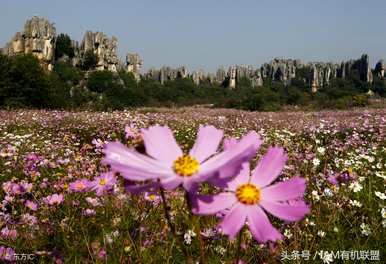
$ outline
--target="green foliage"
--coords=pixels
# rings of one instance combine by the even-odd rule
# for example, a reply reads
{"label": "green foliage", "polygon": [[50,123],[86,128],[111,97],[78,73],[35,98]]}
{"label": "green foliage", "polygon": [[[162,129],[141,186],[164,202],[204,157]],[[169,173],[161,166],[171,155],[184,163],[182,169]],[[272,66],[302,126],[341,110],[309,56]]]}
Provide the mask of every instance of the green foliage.
{"label": "green foliage", "polygon": [[72,106],[71,103],[70,91],[71,87],[67,83],[63,82],[55,72],[54,72],[49,75],[48,81],[49,79],[48,97],[49,101],[48,99],[47,105],[49,108],[62,109],[68,108]]}
{"label": "green foliage", "polygon": [[10,77],[9,73],[10,67],[10,62],[9,58],[0,54],[0,106],[5,104],[4,103],[4,102],[8,95],[7,93],[8,93],[10,82]]}
{"label": "green foliage", "polygon": [[32,107],[43,108],[49,106],[48,92],[49,88],[49,82],[47,74],[44,71],[39,64],[38,60],[33,55],[16,55],[18,56],[11,57],[8,62],[2,62],[3,66],[9,68],[6,70],[6,79],[3,79],[1,84],[2,98],[2,104],[9,107]]}
{"label": "green foliage", "polygon": [[[178,78],[172,81],[166,81],[163,85],[155,80],[143,78],[137,82],[133,74],[122,71],[115,73],[108,71],[95,71],[98,57],[90,49],[85,53],[81,64],[81,68],[75,67],[65,60],[57,60],[54,64],[53,72],[44,71],[40,66],[36,58],[31,55],[23,55],[11,57],[0,56],[0,107],[65,108],[89,108],[101,110],[118,109],[143,106],[154,107],[167,106],[212,105],[219,107],[235,108],[253,111],[276,111],[288,105],[305,109],[311,109],[360,107],[368,105],[369,99],[367,94],[369,90],[382,97],[386,95],[386,81],[375,76],[373,85],[360,80],[354,67],[345,79],[332,79],[329,84],[319,88],[316,93],[312,93],[310,87],[310,69],[306,67],[297,70],[295,79],[287,86],[278,81],[266,80],[263,87],[252,87],[251,81],[246,78],[239,79],[235,89],[226,88],[221,83],[212,83],[208,80],[202,81],[199,85],[195,84],[191,78]],[[68,56],[71,52],[69,48],[71,43],[67,35],[60,34],[58,40],[59,46],[57,52]]]}
{"label": "green foliage", "polygon": [[364,107],[368,105],[369,103],[368,96],[366,95],[355,95],[355,97],[354,95],[352,99],[353,101],[353,106],[360,107]]}
{"label": "green foliage", "polygon": [[376,77],[374,78],[373,89],[372,87],[373,92],[382,97],[386,97],[386,80],[384,79],[380,79]]}
{"label": "green foliage", "polygon": [[94,68],[96,67],[98,60],[98,56],[91,50],[87,50],[84,55],[83,60],[81,66],[82,69],[87,71],[88,70],[96,69]]}
{"label": "green foliage", "polygon": [[58,59],[66,55],[67,56],[70,58],[73,58],[75,54],[74,53],[74,49],[72,46],[71,40],[69,36],[66,34],[59,34],[56,40],[55,54],[55,58]]}
{"label": "green foliage", "polygon": [[58,77],[61,81],[70,85],[77,85],[83,78],[83,73],[77,68],[73,66],[70,63],[66,62],[60,61],[55,63],[54,67],[54,71],[58,76]]}
{"label": "green foliage", "polygon": [[87,87],[89,90],[93,92],[102,93],[106,91],[114,85],[114,77],[112,72],[106,70],[104,71],[95,71],[90,73],[88,77],[87,83]]}

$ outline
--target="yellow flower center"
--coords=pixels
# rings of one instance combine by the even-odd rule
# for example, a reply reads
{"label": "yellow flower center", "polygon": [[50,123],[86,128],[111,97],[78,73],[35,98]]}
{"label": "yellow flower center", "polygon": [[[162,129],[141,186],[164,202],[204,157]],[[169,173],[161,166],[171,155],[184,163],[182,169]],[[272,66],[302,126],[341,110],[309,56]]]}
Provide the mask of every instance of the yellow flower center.
{"label": "yellow flower center", "polygon": [[106,184],[106,180],[105,179],[101,179],[99,182],[99,185],[104,186]]}
{"label": "yellow flower center", "polygon": [[199,169],[199,165],[200,165],[199,161],[192,157],[188,155],[183,155],[175,160],[173,163],[173,168],[176,173],[181,176],[185,176],[188,177],[196,173]]}
{"label": "yellow flower center", "polygon": [[239,201],[240,202],[244,204],[251,205],[257,204],[260,200],[261,197],[259,188],[252,184],[244,184],[240,186],[239,186],[236,191],[236,196]]}

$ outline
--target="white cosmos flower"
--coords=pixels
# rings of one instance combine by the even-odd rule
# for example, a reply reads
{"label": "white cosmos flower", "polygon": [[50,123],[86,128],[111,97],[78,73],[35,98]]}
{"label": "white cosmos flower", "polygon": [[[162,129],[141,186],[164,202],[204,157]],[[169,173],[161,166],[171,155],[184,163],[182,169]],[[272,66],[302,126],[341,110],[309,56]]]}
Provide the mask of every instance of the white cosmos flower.
{"label": "white cosmos flower", "polygon": [[381,211],[382,218],[386,218],[386,209],[384,208],[382,208]]}
{"label": "white cosmos flower", "polygon": [[359,201],[355,200],[351,200],[349,201],[350,205],[357,207],[362,207],[362,205]]}
{"label": "white cosmos flower", "polygon": [[325,148],[323,147],[318,147],[317,149],[317,153],[318,152],[323,155],[325,152]]}
{"label": "white cosmos flower", "polygon": [[317,233],[318,236],[323,237],[327,234],[323,231],[321,230],[320,229]]}
{"label": "white cosmos flower", "polygon": [[318,158],[314,158],[313,161],[312,160],[314,166],[317,167],[319,164],[320,166],[320,160]]}
{"label": "white cosmos flower", "polygon": [[371,234],[371,230],[369,225],[364,223],[363,222],[360,226],[362,230],[361,229],[361,234],[365,236],[369,236]]}
{"label": "white cosmos flower", "polygon": [[349,190],[350,189],[354,192],[358,192],[362,190],[363,188],[363,187],[359,182],[355,181],[356,182],[352,182],[349,186]]}
{"label": "white cosmos flower", "polygon": [[313,191],[312,192],[312,196],[314,200],[319,201],[320,199],[320,197],[317,191],[315,190]]}
{"label": "white cosmos flower", "polygon": [[375,195],[382,200],[385,200],[386,199],[386,195],[384,193],[377,191],[376,190]]}

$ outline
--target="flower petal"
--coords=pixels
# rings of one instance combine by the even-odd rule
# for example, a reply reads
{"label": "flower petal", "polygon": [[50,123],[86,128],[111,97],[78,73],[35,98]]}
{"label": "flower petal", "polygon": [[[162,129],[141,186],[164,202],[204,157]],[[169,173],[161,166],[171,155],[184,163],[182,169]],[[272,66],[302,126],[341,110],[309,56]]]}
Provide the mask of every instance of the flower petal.
{"label": "flower petal", "polygon": [[153,190],[153,191],[159,188],[159,184],[158,181],[151,181],[153,182],[142,184],[130,184],[126,182],[125,181],[124,186],[125,190],[133,194],[137,195],[143,192]]}
{"label": "flower petal", "polygon": [[258,149],[262,142],[259,135],[255,132],[251,131],[240,140],[232,149],[226,150],[204,162],[201,166],[201,168],[199,172],[200,176],[200,181],[205,180],[217,174],[220,178],[224,178],[234,176],[241,170],[241,164],[247,161],[253,157]]}
{"label": "flower petal", "polygon": [[199,186],[199,180],[198,182],[199,177],[185,177],[183,180],[182,184],[183,188],[189,192],[189,193],[193,193],[196,192]]}
{"label": "flower petal", "polygon": [[162,187],[168,190],[172,190],[178,187],[183,181],[182,177],[177,175],[171,177],[163,179],[160,180]]}
{"label": "flower petal", "polygon": [[192,212],[195,214],[206,215],[214,214],[227,208],[231,208],[237,201],[237,199],[234,194],[230,193],[219,193],[221,194],[213,195],[191,195],[192,208]]}
{"label": "flower petal", "polygon": [[240,185],[246,184],[249,182],[250,176],[250,166],[249,162],[247,162],[242,164],[242,168],[237,176],[232,179],[233,180],[228,183],[228,189],[231,190],[235,191]]}
{"label": "flower petal", "polygon": [[201,162],[205,161],[207,159],[211,156],[216,153],[223,136],[223,130],[217,129],[213,126],[202,126],[200,125],[199,129],[195,143],[193,147],[190,151],[190,155],[194,157]]}
{"label": "flower petal", "polygon": [[252,175],[251,182],[257,185],[262,188],[266,186],[276,179],[280,174],[287,160],[287,156],[283,148],[275,147],[270,147],[267,152],[259,161],[255,169],[253,170]]}
{"label": "flower petal", "polygon": [[170,166],[172,165],[173,161],[183,154],[174,137],[172,132],[169,127],[163,126],[165,127],[159,126],[153,126],[146,129],[141,129],[141,135],[145,146],[146,152],[148,155],[160,161],[166,162]]}
{"label": "flower petal", "polygon": [[171,168],[159,161],[150,158],[146,156],[139,153],[133,149],[128,148],[119,142],[110,142],[105,145],[103,152],[104,152],[105,156],[102,163],[110,165],[112,169],[118,172],[125,178],[131,180],[142,181],[150,179],[162,178],[167,177],[174,174]]}
{"label": "flower petal", "polygon": [[263,198],[260,202],[260,205],[271,214],[283,220],[290,221],[296,221],[302,219],[305,215],[309,213],[309,209],[305,202],[304,201],[290,202],[292,203],[286,202],[275,202],[267,201],[262,197]]}
{"label": "flower petal", "polygon": [[266,187],[261,190],[261,196],[264,197],[264,200],[273,201],[285,201],[287,200],[299,198],[303,196],[306,186],[306,180],[303,178],[296,176],[298,177],[294,177],[289,180],[282,182],[269,186]]}
{"label": "flower petal", "polygon": [[240,203],[236,203],[231,210],[227,213],[222,221],[219,226],[224,234],[228,235],[230,239],[233,239],[243,226],[244,226],[248,211],[246,206]]}
{"label": "flower petal", "polygon": [[250,206],[248,209],[248,214],[247,218],[248,222],[248,226],[255,240],[259,241],[260,243],[264,243],[269,240],[274,241],[283,239],[283,237],[277,229],[273,227],[264,211],[258,206]]}
{"label": "flower petal", "polygon": [[236,138],[232,137],[230,138],[224,139],[223,145],[223,149],[226,150],[233,148],[237,143],[238,142]]}

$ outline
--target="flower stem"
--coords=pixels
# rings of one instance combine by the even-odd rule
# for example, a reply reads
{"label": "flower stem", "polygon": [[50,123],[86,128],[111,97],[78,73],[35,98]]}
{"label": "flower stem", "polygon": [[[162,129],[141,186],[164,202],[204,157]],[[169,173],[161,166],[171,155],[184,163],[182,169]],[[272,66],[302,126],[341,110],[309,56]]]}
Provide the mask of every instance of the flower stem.
{"label": "flower stem", "polygon": [[241,252],[241,246],[243,235],[243,229],[245,228],[242,228],[239,233],[237,237],[237,246],[235,258],[235,264],[237,264],[240,258]]}
{"label": "flower stem", "polygon": [[170,213],[169,210],[169,206],[168,208],[167,204],[163,187],[161,187],[159,188],[163,204],[164,212],[164,214],[170,229],[174,236],[175,234],[176,236],[176,231],[174,226],[172,222],[171,221]]}
{"label": "flower stem", "polygon": [[180,240],[176,231],[176,229],[171,220],[169,209],[169,208],[167,205],[164,189],[161,185],[159,188],[162,201],[164,210],[164,214],[167,221],[169,227],[175,240],[179,246],[185,256],[187,264],[188,263],[193,263],[192,259],[189,255],[185,246],[181,240]]}
{"label": "flower stem", "polygon": [[185,197],[186,201],[189,211],[190,219],[192,219],[193,225],[194,230],[197,235],[199,241],[200,259],[200,263],[204,264],[208,263],[207,262],[205,258],[205,244],[201,234],[201,228],[200,221],[196,216],[192,214],[192,206],[189,194],[188,192],[185,192]]}

